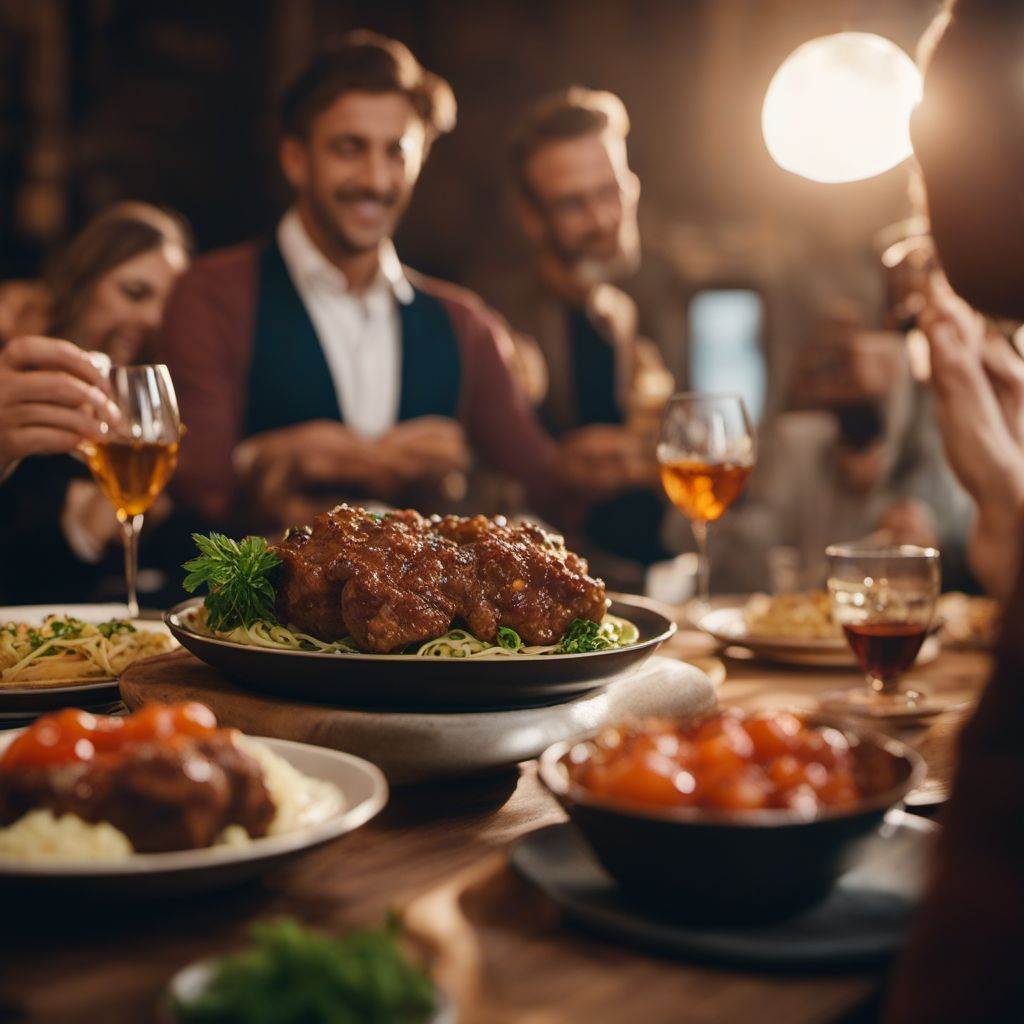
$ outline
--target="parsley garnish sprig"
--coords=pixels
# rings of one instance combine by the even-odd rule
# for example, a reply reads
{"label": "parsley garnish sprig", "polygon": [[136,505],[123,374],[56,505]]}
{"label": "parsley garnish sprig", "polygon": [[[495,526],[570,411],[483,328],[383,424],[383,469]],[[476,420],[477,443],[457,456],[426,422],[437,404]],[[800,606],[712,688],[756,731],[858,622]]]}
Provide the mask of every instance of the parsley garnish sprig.
{"label": "parsley garnish sprig", "polygon": [[272,619],[276,593],[269,574],[281,563],[279,557],[268,548],[264,538],[250,535],[239,542],[214,532],[207,536],[192,534],[201,555],[186,562],[183,567],[189,571],[182,586],[191,594],[204,584],[209,588],[205,601],[208,625],[214,630],[227,631],[241,626],[246,627],[260,620]]}
{"label": "parsley garnish sprig", "polygon": [[390,924],[383,930],[358,930],[336,939],[305,928],[296,921],[286,919],[260,923],[251,928],[252,947],[220,960],[205,990],[185,1000],[175,999],[177,1018],[185,1024],[222,1024],[226,1022],[304,1021],[313,1024],[384,1024],[388,1022],[415,1024],[433,1017],[438,999],[428,975],[406,956],[399,944],[397,924]]}
{"label": "parsley garnish sprig", "polygon": [[556,649],[556,653],[573,654],[604,650],[615,646],[615,642],[598,623],[588,619],[576,618],[571,623]]}

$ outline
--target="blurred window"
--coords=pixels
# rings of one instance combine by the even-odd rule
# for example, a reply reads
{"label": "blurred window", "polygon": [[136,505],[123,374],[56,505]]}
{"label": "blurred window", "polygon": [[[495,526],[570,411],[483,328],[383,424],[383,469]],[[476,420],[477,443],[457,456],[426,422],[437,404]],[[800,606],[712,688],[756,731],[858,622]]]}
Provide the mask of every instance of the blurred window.
{"label": "blurred window", "polygon": [[764,407],[767,373],[763,336],[764,324],[764,300],[756,290],[735,288],[718,288],[699,291],[691,299],[689,305],[689,380],[691,390],[699,392],[740,394],[755,425],[759,422]]}

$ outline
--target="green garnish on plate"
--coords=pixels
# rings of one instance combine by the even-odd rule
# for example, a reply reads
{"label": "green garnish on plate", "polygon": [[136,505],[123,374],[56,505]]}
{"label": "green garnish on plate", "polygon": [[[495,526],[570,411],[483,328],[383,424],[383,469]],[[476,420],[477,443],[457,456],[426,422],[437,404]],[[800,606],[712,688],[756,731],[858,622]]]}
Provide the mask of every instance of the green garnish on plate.
{"label": "green garnish on plate", "polygon": [[633,624],[625,620],[606,620],[602,625],[588,619],[577,618],[573,620],[556,649],[556,653],[567,654],[587,653],[625,646],[635,642],[638,638],[638,631]]}
{"label": "green garnish on plate", "polygon": [[516,650],[523,646],[523,642],[519,634],[514,630],[508,627],[498,627],[496,638],[498,646],[510,650]]}
{"label": "green garnish on plate", "polygon": [[263,923],[251,928],[252,948],[220,960],[205,990],[186,1002],[175,998],[174,1008],[180,1024],[420,1024],[431,1019],[437,1004],[435,989],[426,972],[410,962],[397,943],[399,924],[394,918],[381,930],[354,930],[339,940],[305,928],[293,919]]}
{"label": "green garnish on plate", "polygon": [[192,534],[201,554],[183,565],[188,572],[183,584],[187,592],[193,593],[203,584],[209,589],[205,602],[208,623],[214,630],[229,631],[240,626],[247,627],[258,621],[274,619],[275,589],[270,575],[280,563],[278,556],[269,550],[265,538],[250,535],[239,542],[213,531],[207,536]]}

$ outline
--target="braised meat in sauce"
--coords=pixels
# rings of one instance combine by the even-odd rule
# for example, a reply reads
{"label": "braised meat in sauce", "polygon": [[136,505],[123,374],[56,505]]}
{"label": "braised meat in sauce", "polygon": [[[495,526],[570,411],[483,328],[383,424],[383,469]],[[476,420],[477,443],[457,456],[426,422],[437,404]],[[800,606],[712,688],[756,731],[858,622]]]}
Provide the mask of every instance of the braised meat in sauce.
{"label": "braised meat in sauce", "polygon": [[511,526],[501,517],[423,517],[413,511],[393,512],[383,516],[343,504],[315,518],[309,531],[296,531],[273,549],[283,562],[276,611],[279,619],[328,642],[350,635],[362,649],[385,654],[443,634],[459,621],[480,639],[493,640],[499,627],[513,628],[527,645],[556,643],[576,617],[601,622],[606,606],[604,583],[588,575],[586,561],[566,549],[561,539],[532,524]]}
{"label": "braised meat in sauce", "polygon": [[33,809],[48,809],[57,816],[71,813],[88,822],[108,822],[126,835],[138,853],[162,852],[210,846],[228,825],[238,824],[253,837],[264,836],[277,810],[264,783],[261,765],[237,745],[235,730],[218,729],[211,711],[201,704],[150,705],[129,718],[108,718],[70,709],[42,717],[10,746],[0,761],[0,826],[9,825]]}

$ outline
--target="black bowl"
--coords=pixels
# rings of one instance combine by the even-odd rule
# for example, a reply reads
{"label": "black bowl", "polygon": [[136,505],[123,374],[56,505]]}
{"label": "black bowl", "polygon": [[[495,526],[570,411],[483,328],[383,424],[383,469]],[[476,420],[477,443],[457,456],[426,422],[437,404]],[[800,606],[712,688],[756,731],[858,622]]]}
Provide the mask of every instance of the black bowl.
{"label": "black bowl", "polygon": [[624,895],[656,917],[705,926],[767,924],[796,915],[824,898],[846,866],[855,843],[877,831],[887,811],[922,781],[927,771],[921,755],[900,741],[818,716],[802,715],[806,722],[838,728],[850,741],[859,777],[888,780],[884,789],[848,808],[827,810],[809,819],[787,809],[727,813],[696,808],[643,807],[596,796],[570,780],[566,760],[580,741],[555,743],[540,758],[540,777],[588,841],[599,861],[618,883]]}

